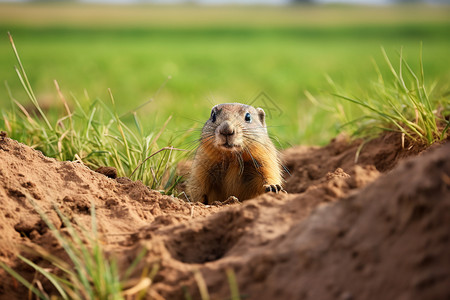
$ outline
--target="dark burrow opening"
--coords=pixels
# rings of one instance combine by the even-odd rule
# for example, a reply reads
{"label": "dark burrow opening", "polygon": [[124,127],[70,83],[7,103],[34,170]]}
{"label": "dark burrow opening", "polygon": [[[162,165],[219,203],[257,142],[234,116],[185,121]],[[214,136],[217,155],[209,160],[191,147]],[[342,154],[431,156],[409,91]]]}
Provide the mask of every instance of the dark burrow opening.
{"label": "dark burrow opening", "polygon": [[214,218],[210,219],[203,223],[197,224],[199,226],[183,227],[175,231],[171,238],[165,243],[166,247],[174,259],[178,260],[185,263],[199,264],[218,260],[225,256],[229,251],[238,241],[245,231],[245,228],[253,219],[243,215],[242,211],[236,211],[230,210],[219,214]]}

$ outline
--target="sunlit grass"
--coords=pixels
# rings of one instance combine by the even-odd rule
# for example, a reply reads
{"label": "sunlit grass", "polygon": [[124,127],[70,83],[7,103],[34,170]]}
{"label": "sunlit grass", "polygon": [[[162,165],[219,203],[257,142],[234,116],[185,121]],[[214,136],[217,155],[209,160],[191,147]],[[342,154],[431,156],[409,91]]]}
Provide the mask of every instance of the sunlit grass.
{"label": "sunlit grass", "polygon": [[179,149],[169,145],[162,146],[159,140],[170,118],[166,122],[158,131],[145,132],[135,113],[131,113],[133,128],[125,124],[121,119],[115,107],[115,101],[110,90],[110,103],[106,103],[100,100],[94,100],[86,107],[75,99],[75,107],[71,108],[55,80],[55,88],[59,96],[61,104],[64,108],[63,113],[51,113],[47,115],[41,107],[34,93],[11,36],[10,38],[18,64],[16,72],[31,103],[32,113],[11,95],[13,110],[3,112],[3,124],[11,138],[15,139],[41,151],[47,156],[54,157],[62,161],[68,160],[81,162],[94,170],[101,166],[110,166],[116,168],[119,176],[127,176],[134,180],[140,180],[153,189],[160,190],[168,194],[173,194],[175,186],[180,179],[175,172],[175,166],[178,160],[176,153]]}
{"label": "sunlit grass", "polygon": [[382,48],[385,64],[390,73],[389,76],[384,76],[377,63],[374,63],[378,79],[364,95],[357,97],[347,95],[351,93],[338,88],[334,84],[335,96],[357,106],[358,110],[348,106],[343,107],[338,104],[338,112],[344,120],[348,121],[343,126],[355,136],[365,138],[373,136],[385,131],[397,131],[415,143],[428,146],[434,143],[446,139],[450,122],[448,118],[450,114],[450,99],[449,94],[436,89],[436,84],[426,85],[422,57],[421,53],[419,57],[419,67],[415,72],[404,58],[401,49],[396,67]]}

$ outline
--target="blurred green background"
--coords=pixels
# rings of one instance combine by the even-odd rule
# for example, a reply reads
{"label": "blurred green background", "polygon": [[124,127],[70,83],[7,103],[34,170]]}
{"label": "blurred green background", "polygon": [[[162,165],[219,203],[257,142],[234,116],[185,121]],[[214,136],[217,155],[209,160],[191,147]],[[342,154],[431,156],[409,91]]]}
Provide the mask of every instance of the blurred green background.
{"label": "blurred green background", "polygon": [[107,89],[111,89],[120,112],[127,113],[152,98],[151,102],[136,112],[147,130],[159,129],[169,116],[173,116],[165,133],[167,139],[176,138],[192,127],[201,127],[213,105],[225,102],[242,102],[270,108],[267,103],[275,103],[278,107],[269,118],[270,133],[278,138],[282,147],[297,144],[324,144],[338,132],[340,121],[332,111],[322,110],[306,99],[305,90],[329,104],[337,100],[331,95],[333,89],[327,80],[328,75],[348,95],[362,96],[376,76],[372,59],[378,63],[383,73],[388,73],[379,47],[383,47],[396,65],[400,48],[413,69],[419,70],[420,44],[423,43],[423,57],[426,80],[437,84],[442,93],[448,92],[450,73],[450,5],[351,6],[346,5],[274,6],[131,5],[110,5],[67,3],[0,3],[0,79],[7,84],[0,85],[0,104],[3,111],[12,106],[6,85],[11,91],[12,96],[25,105],[28,100],[13,67],[17,64],[6,33],[11,32],[36,95],[43,106],[62,106],[53,83],[55,78],[69,102],[76,98],[85,104],[97,98],[108,101],[109,97]]}

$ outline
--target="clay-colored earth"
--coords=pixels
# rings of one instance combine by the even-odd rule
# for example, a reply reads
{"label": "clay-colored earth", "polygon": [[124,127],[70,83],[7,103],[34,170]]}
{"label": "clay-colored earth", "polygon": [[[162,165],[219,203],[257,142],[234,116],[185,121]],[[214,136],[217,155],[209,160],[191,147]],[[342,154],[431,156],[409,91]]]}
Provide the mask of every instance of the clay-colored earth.
{"label": "clay-colored earth", "polygon": [[[147,294],[148,299],[184,299],[186,290],[196,299],[200,299],[198,285],[193,273],[200,272],[212,299],[230,299],[230,289],[225,271],[233,269],[242,299],[450,299],[450,146],[448,142],[426,149],[407,144],[402,148],[400,135],[389,134],[365,144],[357,158],[360,142],[350,142],[341,136],[325,147],[296,147],[283,151],[284,161],[291,174],[286,176],[285,187],[289,194],[266,194],[240,204],[213,206],[191,203],[150,190],[139,182],[133,182],[125,178],[111,179],[78,163],[56,161],[24,145],[5,137],[0,138],[0,259],[30,280],[36,273],[17,259],[17,254],[23,251],[25,245],[37,244],[57,255],[65,254],[31,204],[36,203],[62,232],[67,230],[54,210],[55,205],[78,226],[89,227],[91,222],[90,207],[95,203],[98,226],[105,249],[125,269],[144,247],[148,251],[135,270],[134,275],[139,276],[144,268],[157,264],[160,268]],[[4,271],[0,269],[0,299],[25,299],[26,289]],[[37,264],[46,264],[41,258],[25,253]],[[43,280],[43,287],[51,294],[50,285]]]}

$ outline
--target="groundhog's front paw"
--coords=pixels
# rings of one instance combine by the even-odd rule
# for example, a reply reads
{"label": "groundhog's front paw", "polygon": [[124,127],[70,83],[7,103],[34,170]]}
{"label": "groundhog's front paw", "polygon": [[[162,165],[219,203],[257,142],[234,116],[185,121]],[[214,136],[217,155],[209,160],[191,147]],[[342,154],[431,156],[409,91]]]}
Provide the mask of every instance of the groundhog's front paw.
{"label": "groundhog's front paw", "polygon": [[277,184],[273,185],[264,185],[265,190],[266,194],[267,192],[282,193],[287,193],[282,187],[281,185]]}
{"label": "groundhog's front paw", "polygon": [[236,204],[241,203],[238,198],[234,196],[231,196],[226,199],[226,200],[222,202],[218,201],[213,202],[212,205],[219,206],[221,206],[229,204]]}
{"label": "groundhog's front paw", "polygon": [[238,198],[234,196],[230,196],[228,199],[223,202],[223,204],[236,204],[240,203],[239,199]]}

